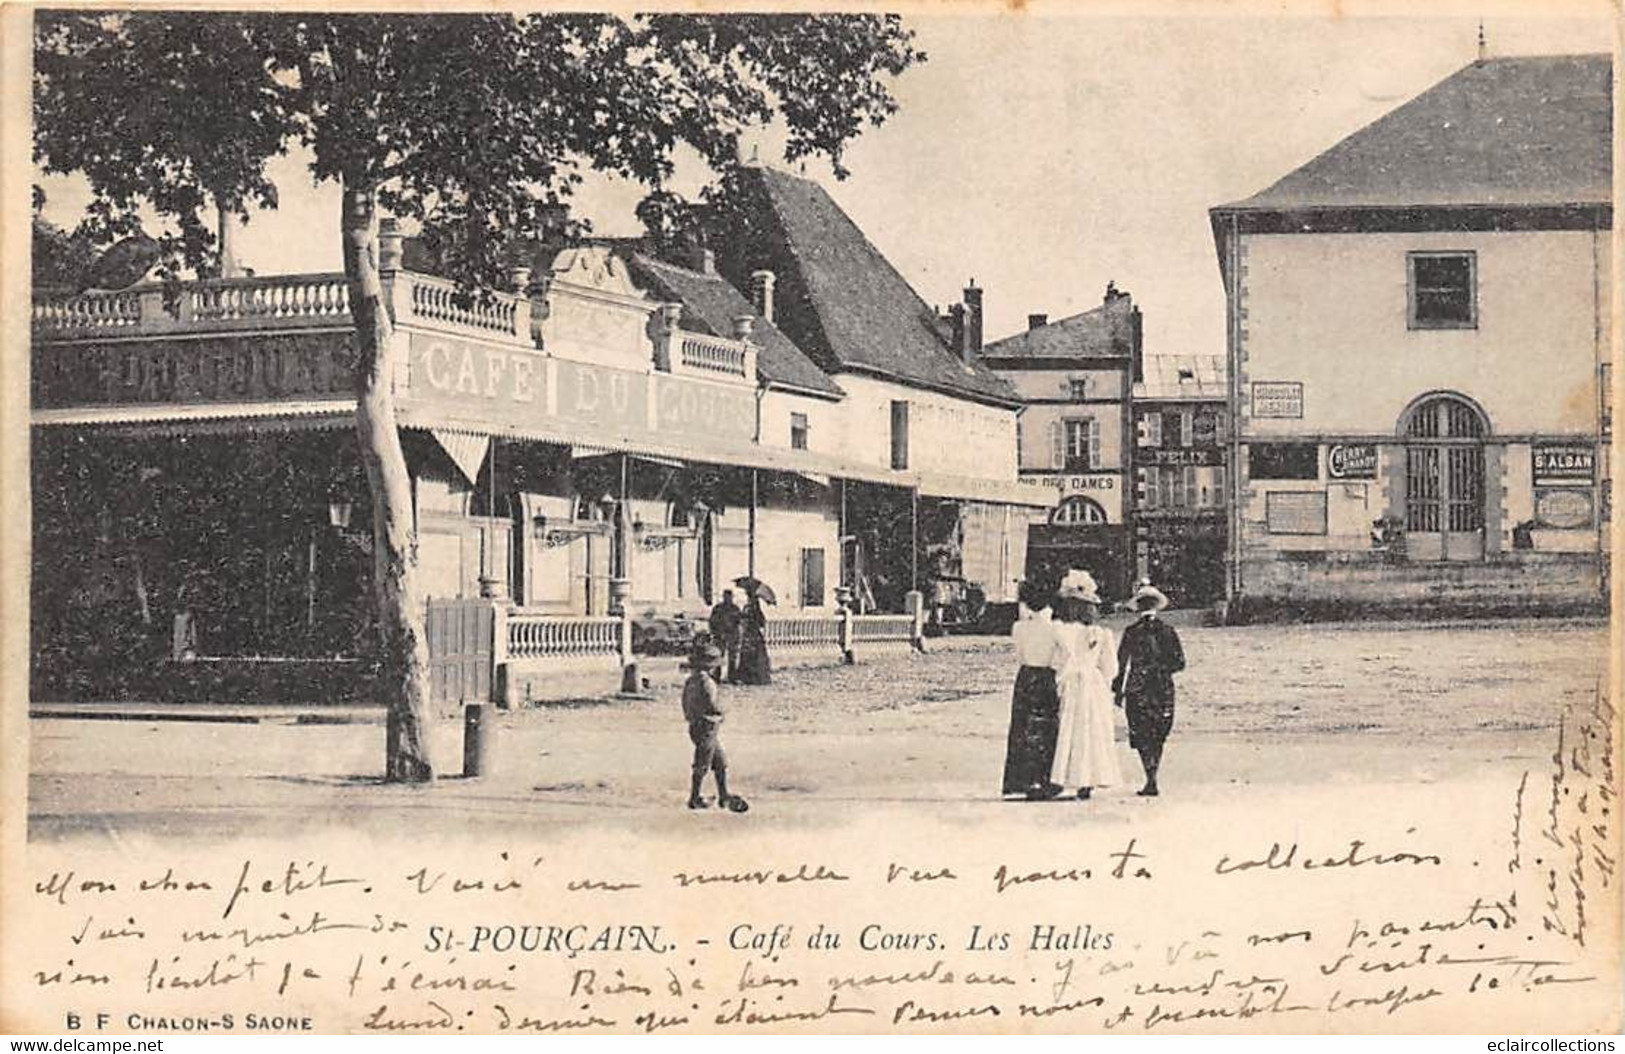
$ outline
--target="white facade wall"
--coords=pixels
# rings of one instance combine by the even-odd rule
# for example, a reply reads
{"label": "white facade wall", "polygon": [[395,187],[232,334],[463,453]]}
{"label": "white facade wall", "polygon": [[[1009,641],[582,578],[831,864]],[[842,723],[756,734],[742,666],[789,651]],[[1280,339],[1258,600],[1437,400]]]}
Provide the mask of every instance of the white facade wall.
{"label": "white facade wall", "polygon": [[[1494,435],[1596,435],[1597,426],[1596,342],[1609,334],[1609,275],[1607,238],[1588,231],[1527,232],[1288,234],[1243,235],[1244,379],[1246,437],[1358,434],[1395,435],[1406,406],[1425,392],[1447,389],[1473,398],[1488,414]],[[1473,329],[1408,330],[1408,251],[1475,251],[1479,324]],[[1250,384],[1271,381],[1303,383],[1303,419],[1254,418],[1250,413]]]}
{"label": "white facade wall", "polygon": [[894,400],[909,402],[909,471],[933,472],[1005,482],[1015,481],[1017,471],[1016,409],[997,407],[863,375],[841,374],[834,379],[848,395],[839,405],[842,456],[854,462],[882,469],[891,468],[891,405]]}
{"label": "white facade wall", "polygon": [[807,416],[809,428],[808,451],[816,455],[834,456],[843,452],[846,442],[843,402],[779,389],[768,389],[762,395],[760,405],[759,444],[766,448],[791,449],[791,415],[799,413]]}

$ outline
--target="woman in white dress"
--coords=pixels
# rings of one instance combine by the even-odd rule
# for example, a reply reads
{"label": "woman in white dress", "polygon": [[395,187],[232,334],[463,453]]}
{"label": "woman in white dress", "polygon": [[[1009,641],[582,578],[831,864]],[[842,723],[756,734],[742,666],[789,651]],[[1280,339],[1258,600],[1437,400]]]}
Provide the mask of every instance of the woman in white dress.
{"label": "woman in white dress", "polygon": [[1051,772],[1051,782],[1076,788],[1079,800],[1089,799],[1093,788],[1120,784],[1123,779],[1115,750],[1112,683],[1117,673],[1116,642],[1111,631],[1098,623],[1101,600],[1094,578],[1087,572],[1074,570],[1065,575],[1058,593],[1060,611],[1055,633],[1065,654],[1057,679],[1060,708],[1055,756]]}

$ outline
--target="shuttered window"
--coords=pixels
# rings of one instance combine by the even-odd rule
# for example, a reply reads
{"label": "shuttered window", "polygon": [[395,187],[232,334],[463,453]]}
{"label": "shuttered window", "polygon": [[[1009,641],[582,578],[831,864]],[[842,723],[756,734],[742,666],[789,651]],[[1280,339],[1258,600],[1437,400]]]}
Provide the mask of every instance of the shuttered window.
{"label": "shuttered window", "polygon": [[1053,445],[1052,458],[1054,468],[1070,471],[1090,471],[1100,467],[1100,428],[1098,419],[1092,418],[1069,418],[1057,423],[1052,433]]}

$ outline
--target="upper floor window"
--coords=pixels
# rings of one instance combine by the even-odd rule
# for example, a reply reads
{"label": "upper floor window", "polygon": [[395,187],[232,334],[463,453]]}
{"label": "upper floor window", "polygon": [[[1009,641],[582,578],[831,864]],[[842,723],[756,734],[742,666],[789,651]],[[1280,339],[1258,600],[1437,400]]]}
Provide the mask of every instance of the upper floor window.
{"label": "upper floor window", "polygon": [[1139,446],[1146,447],[1160,447],[1162,443],[1162,429],[1163,419],[1160,411],[1151,411],[1142,414],[1138,419],[1137,440]]}
{"label": "upper floor window", "polygon": [[891,405],[891,468],[895,470],[907,470],[909,462],[909,405],[908,401],[894,400]]}
{"label": "upper floor window", "polygon": [[1101,460],[1100,425],[1098,420],[1092,417],[1066,419],[1060,422],[1056,434],[1055,467],[1071,472],[1092,470],[1099,467]]}
{"label": "upper floor window", "polygon": [[1082,401],[1090,398],[1089,383],[1087,378],[1071,378],[1069,382],[1069,394],[1071,399],[1075,401]]}
{"label": "upper floor window", "polygon": [[790,420],[790,444],[792,449],[801,450],[809,450],[809,425],[807,415],[803,413],[792,413]]}
{"label": "upper floor window", "polygon": [[1450,252],[1414,252],[1407,254],[1409,274],[1408,327],[1414,329],[1475,328],[1477,324],[1476,273],[1476,254],[1469,251]]}
{"label": "upper floor window", "polygon": [[1193,420],[1193,432],[1192,439],[1194,444],[1205,445],[1212,445],[1221,442],[1220,415],[1218,411],[1205,409],[1197,412]]}

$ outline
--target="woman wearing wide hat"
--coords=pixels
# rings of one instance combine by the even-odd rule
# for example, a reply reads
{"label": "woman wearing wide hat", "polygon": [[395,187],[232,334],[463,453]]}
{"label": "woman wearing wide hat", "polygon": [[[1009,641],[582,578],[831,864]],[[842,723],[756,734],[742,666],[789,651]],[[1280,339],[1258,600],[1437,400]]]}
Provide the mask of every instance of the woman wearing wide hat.
{"label": "woman wearing wide hat", "polygon": [[1002,785],[1003,795],[1021,795],[1030,801],[1054,797],[1061,789],[1049,781],[1056,745],[1058,714],[1060,704],[1057,686],[1057,669],[1064,660],[1052,620],[1048,596],[1032,581],[1023,581],[1019,591],[1022,614],[1010,631],[1019,666],[1015,680]]}
{"label": "woman wearing wide hat", "polygon": [[1111,630],[1097,623],[1102,603],[1094,577],[1086,571],[1072,570],[1063,579],[1058,592],[1059,620],[1055,631],[1066,656],[1057,678],[1060,702],[1056,752],[1051,771],[1052,783],[1075,787],[1078,799],[1087,801],[1095,787],[1118,785],[1123,779],[1116,755],[1111,684],[1117,672],[1116,642]]}
{"label": "woman wearing wide hat", "polygon": [[1167,597],[1148,582],[1142,582],[1129,602],[1140,618],[1124,630],[1118,653],[1119,672],[1111,685],[1118,704],[1124,707],[1130,732],[1130,744],[1140,755],[1147,779],[1139,795],[1158,796],[1157,776],[1164,745],[1174,723],[1174,674],[1185,668],[1185,659],[1178,633],[1156,615],[1170,604]]}

